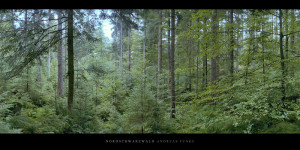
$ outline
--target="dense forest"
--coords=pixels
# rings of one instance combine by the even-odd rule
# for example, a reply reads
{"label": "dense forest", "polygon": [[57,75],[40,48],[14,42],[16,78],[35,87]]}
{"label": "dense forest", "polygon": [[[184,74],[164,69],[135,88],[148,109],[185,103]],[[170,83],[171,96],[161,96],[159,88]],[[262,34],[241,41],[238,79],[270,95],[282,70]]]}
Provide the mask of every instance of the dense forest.
{"label": "dense forest", "polygon": [[[166,133],[241,133],[245,134],[266,133],[300,133],[300,10],[294,9],[1,9],[0,17],[0,133],[52,133],[57,134],[80,133],[149,133],[153,134]],[[110,39],[105,34],[103,21],[108,21],[113,26]]]}

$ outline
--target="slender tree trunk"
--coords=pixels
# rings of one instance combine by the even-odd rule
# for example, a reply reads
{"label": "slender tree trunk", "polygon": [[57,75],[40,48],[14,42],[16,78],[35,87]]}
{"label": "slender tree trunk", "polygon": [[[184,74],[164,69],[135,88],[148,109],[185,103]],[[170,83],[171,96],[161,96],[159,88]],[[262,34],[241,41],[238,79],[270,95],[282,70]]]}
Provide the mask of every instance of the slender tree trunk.
{"label": "slender tree trunk", "polygon": [[[27,44],[27,22],[28,20],[27,9],[25,9],[25,21],[24,26],[25,30],[24,28],[25,32],[25,37],[24,41],[25,45],[25,51],[28,51]],[[26,70],[27,75],[26,79],[27,77],[26,84],[26,90],[28,93],[29,89],[29,65],[27,65]]]}
{"label": "slender tree trunk", "polygon": [[[263,70],[263,84],[265,85],[266,80],[265,71],[265,44],[264,37],[263,34],[261,40],[262,46],[262,50],[263,56],[262,56]],[[264,24],[262,24],[262,29],[260,30],[264,31]],[[262,17],[263,19],[263,16]]]}
{"label": "slender tree trunk", "polygon": [[131,65],[130,67],[131,63],[131,28],[129,28],[128,35],[128,50],[129,54],[128,55],[128,71],[130,72]]}
{"label": "slender tree trunk", "polygon": [[[146,14],[144,10],[144,32],[143,47],[143,84],[142,89],[143,87],[141,94],[142,98],[141,99],[141,106],[142,110],[141,119],[143,123],[144,121],[144,113],[143,108],[144,110],[144,105],[143,101],[145,98],[146,81]],[[142,125],[141,130],[142,135],[144,132],[144,126]]]}
{"label": "slender tree trunk", "polygon": [[157,84],[157,99],[158,99],[162,98],[160,96],[160,86],[161,82],[160,84],[162,69],[162,12],[163,11],[159,10],[159,21],[158,26],[159,24],[158,33],[158,69]]}
{"label": "slender tree trunk", "polygon": [[[197,46],[197,50],[196,65],[196,99],[198,98],[198,94],[199,80],[199,56],[198,56],[200,53],[200,34],[201,32],[199,27],[198,32],[198,37]],[[199,19],[197,21],[199,24]]]}
{"label": "slender tree trunk", "polygon": [[[67,63],[68,59],[68,53],[67,42],[67,38],[65,38],[64,43],[66,44],[63,45],[64,51],[65,52],[64,55],[64,59],[65,65],[64,63],[65,67],[64,66],[65,69],[65,73],[67,76],[68,70],[68,61]],[[65,22],[64,24],[65,28],[67,26],[67,22]],[[64,33],[65,31],[65,35],[67,31],[65,29]]]}
{"label": "slender tree trunk", "polygon": [[41,76],[41,60],[40,56],[38,56],[37,61],[37,69],[38,75],[37,80],[41,85],[41,79],[42,81]]}
{"label": "slender tree trunk", "polygon": [[[295,32],[295,10],[293,9],[291,9],[291,32]],[[290,40],[291,38],[290,43],[290,50],[294,52],[295,52],[296,48],[295,50],[295,43],[294,45],[295,41],[295,34],[292,34]],[[295,66],[296,65],[292,64],[290,69],[290,73],[293,77],[294,76],[294,72]]]}
{"label": "slender tree trunk", "polygon": [[[288,60],[289,58],[289,37],[287,34],[285,37],[285,43],[286,41],[285,46],[285,59]],[[286,19],[285,23],[286,23],[285,29],[285,33],[289,33],[289,21],[288,23],[289,14],[288,16],[289,11],[290,10],[286,9],[286,17],[285,21]],[[289,64],[290,63],[286,62],[286,75],[288,75],[289,71]]]}
{"label": "slender tree trunk", "polygon": [[[236,72],[239,72],[239,53],[241,45],[239,45],[240,35],[240,33],[238,33],[237,42],[238,46],[236,52]],[[240,27],[240,20],[238,23],[238,27]],[[240,18],[240,15],[238,15],[238,18]],[[243,35],[243,32],[242,33]]]}
{"label": "slender tree trunk", "polygon": [[280,44],[280,52],[281,68],[282,75],[281,84],[282,100],[283,101],[285,100],[286,96],[285,85],[285,81],[286,71],[284,59],[286,58],[284,58],[283,47],[283,34],[282,29],[283,31],[282,27],[283,29],[282,22],[282,11],[283,10],[279,9],[279,18],[280,24],[279,22],[280,30],[280,40],[279,38],[280,42],[279,40]]}
{"label": "slender tree trunk", "polygon": [[120,59],[120,70],[122,75],[123,71],[123,24],[121,20],[120,25],[120,50],[121,48],[120,54],[121,58]]}
{"label": "slender tree trunk", "polygon": [[218,71],[217,64],[217,60],[218,62],[217,58],[218,59],[216,46],[217,42],[217,34],[218,26],[217,15],[217,11],[216,9],[213,13],[212,20],[212,25],[213,23],[212,30],[213,36],[212,43],[213,45],[212,50],[211,65],[211,69],[210,82],[213,84],[215,84],[216,81],[218,77],[217,69]]}
{"label": "slender tree trunk", "polygon": [[62,47],[62,27],[61,14],[60,9],[58,12],[57,10],[58,20],[58,27],[59,39],[61,39],[58,43],[58,53],[57,57],[58,61],[58,96],[62,97],[63,95],[63,58],[62,54],[63,56]]}
{"label": "slender tree trunk", "polygon": [[[37,61],[37,70],[38,76],[37,75],[37,80],[41,85],[41,60],[40,56],[38,56]],[[36,18],[38,23],[40,20],[40,12],[39,10],[35,10],[35,15],[38,15],[36,16],[38,17],[34,16],[34,21],[32,22],[36,22]],[[37,27],[35,25],[34,30],[34,32],[37,33],[38,31]],[[37,48],[39,51],[40,46],[40,42],[38,42],[37,44]],[[35,38],[38,39],[37,35]]]}
{"label": "slender tree trunk", "polygon": [[67,38],[65,41],[66,45],[65,43],[66,46],[64,47],[65,51],[65,56],[64,54],[65,58],[64,57],[65,60],[65,72],[67,75],[68,71],[68,53],[67,42]]}
{"label": "slender tree trunk", "polygon": [[68,96],[68,110],[69,114],[72,114],[73,101],[74,93],[74,60],[73,43],[73,10],[71,9],[72,10],[68,10],[68,37],[67,41],[68,49],[68,72],[69,82],[68,89],[69,87]]}
{"label": "slender tree trunk", "polygon": [[146,67],[145,69],[146,65],[146,18],[144,15],[144,32],[143,47],[143,70],[144,76],[146,73]]}
{"label": "slender tree trunk", "polygon": [[[50,73],[51,69],[50,71],[51,67],[50,65],[51,63],[51,42],[50,41],[51,37],[51,33],[49,32],[51,32],[49,28],[48,39],[49,39],[48,52],[48,77],[50,77]],[[51,25],[51,9],[49,9],[49,16],[48,27],[52,26]]]}
{"label": "slender tree trunk", "polygon": [[234,31],[233,22],[233,9],[231,9],[230,12],[230,34],[229,32],[230,36],[230,43],[229,58],[229,71],[231,79],[231,86],[233,83],[234,67],[234,47],[233,49],[234,45],[234,40],[233,29]]}
{"label": "slender tree trunk", "polygon": [[[204,41],[204,55],[202,59],[203,59],[203,78],[202,82],[203,86],[203,89],[207,87],[207,82],[208,76],[207,78],[208,74],[208,70],[207,53],[208,45],[206,41]],[[204,27],[203,34],[204,34],[204,38],[208,37],[207,36],[207,31],[206,27]],[[207,19],[205,16],[204,21],[204,25],[206,25],[207,21]]]}
{"label": "slender tree trunk", "polygon": [[[189,78],[188,76],[189,80],[187,81],[189,81],[188,90],[190,93],[192,90],[192,58],[193,60],[192,55],[193,44],[192,42],[189,38],[188,41],[188,48],[189,46],[188,50],[189,60],[188,58],[189,66]],[[189,23],[189,26],[191,26],[191,20]]]}
{"label": "slender tree trunk", "polygon": [[173,9],[171,9],[171,40],[170,57],[170,66],[171,78],[170,83],[171,87],[171,109],[170,118],[175,118],[175,88],[174,73],[175,57],[174,59],[175,49],[175,10]]}
{"label": "slender tree trunk", "polygon": [[253,38],[253,33],[254,32],[250,31],[254,29],[250,28],[249,34],[250,36],[249,45],[247,57],[247,62],[245,70],[245,85],[249,84],[248,83],[248,72],[250,64],[251,59],[250,61],[251,49],[252,48],[253,50],[253,40],[254,36]]}
{"label": "slender tree trunk", "polygon": [[167,45],[168,53],[168,91],[170,91],[170,50],[171,52],[170,48],[171,50],[170,43],[171,38],[170,35],[171,28],[170,21],[171,18],[170,17],[170,12],[171,11],[167,10],[167,16],[168,20],[167,18],[168,29],[167,33],[168,39],[168,47]]}

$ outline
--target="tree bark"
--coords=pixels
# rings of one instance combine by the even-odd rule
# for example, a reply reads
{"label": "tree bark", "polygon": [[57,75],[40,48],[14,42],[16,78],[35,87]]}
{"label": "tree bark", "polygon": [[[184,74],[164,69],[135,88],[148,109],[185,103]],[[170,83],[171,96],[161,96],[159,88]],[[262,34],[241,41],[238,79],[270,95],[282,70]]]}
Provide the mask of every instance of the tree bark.
{"label": "tree bark", "polygon": [[167,45],[168,53],[168,79],[167,77],[168,81],[168,85],[167,83],[168,87],[168,92],[170,89],[170,48],[171,50],[170,43],[171,38],[170,35],[171,30],[170,19],[170,12],[171,11],[167,10],[167,19],[168,17],[167,22],[168,28],[167,32],[168,40],[168,47]]}
{"label": "tree bark", "polygon": [[145,69],[146,65],[146,17],[144,13],[144,32],[143,47],[143,70],[144,76],[146,73],[146,67]]}
{"label": "tree bark", "polygon": [[[285,46],[285,59],[288,60],[289,58],[289,51],[288,53],[289,49],[289,35],[286,35],[285,37],[285,43],[286,41]],[[285,21],[286,19],[285,23],[286,23],[285,29],[285,33],[287,34],[289,31],[289,24],[288,19],[289,17],[288,12],[289,14],[288,10],[289,11],[288,9],[284,10],[286,11],[286,16]],[[290,63],[286,62],[286,72],[287,76],[289,72],[289,64]]]}
{"label": "tree bark", "polygon": [[[198,56],[200,53],[200,36],[201,32],[199,27],[198,32],[198,37],[197,46],[197,50],[196,65],[196,90],[195,88],[196,95],[196,99],[198,98],[198,94],[199,80],[199,56]],[[197,19],[198,24],[199,23],[199,19]]]}
{"label": "tree bark", "polygon": [[69,114],[72,114],[73,101],[74,93],[74,60],[73,43],[73,10],[71,9],[72,10],[68,10],[68,37],[67,41],[68,49],[68,74],[69,78],[68,93],[68,110]]}
{"label": "tree bark", "polygon": [[[236,52],[236,72],[239,72],[239,50],[240,52],[241,45],[239,45],[240,35],[240,33],[238,33],[237,37],[238,35],[237,40],[237,44],[238,46]],[[239,20],[238,25],[239,28],[241,24]],[[239,18],[241,19],[239,14],[238,17]],[[243,35],[243,32],[242,33]]]}
{"label": "tree bark", "polygon": [[[263,70],[263,84],[265,85],[266,80],[265,71],[265,43],[263,35],[262,36],[261,40],[262,46],[262,50],[263,56],[262,56]],[[263,22],[262,27],[262,29],[260,30],[264,31],[265,27]],[[263,19],[263,16],[262,17]]]}
{"label": "tree bark", "polygon": [[213,37],[212,42],[213,46],[212,49],[211,64],[211,68],[210,81],[212,84],[216,84],[215,83],[218,77],[218,72],[217,72],[218,70],[217,65],[218,59],[217,61],[218,57],[217,59],[218,56],[217,51],[217,45],[216,47],[217,41],[217,34],[218,26],[217,15],[217,11],[216,9],[213,13],[212,20],[212,25],[213,23],[212,30]]}
{"label": "tree bark", "polygon": [[[295,32],[295,11],[293,8],[291,11],[291,32]],[[295,43],[294,45],[295,41],[295,34],[292,34],[290,38],[290,49],[291,51],[295,51],[296,50],[295,47]],[[295,67],[294,63],[292,66],[291,64],[290,73],[293,77],[294,75],[294,71]]]}
{"label": "tree bark", "polygon": [[171,94],[171,109],[170,118],[175,118],[175,89],[174,72],[174,67],[175,61],[174,57],[175,49],[175,11],[173,8],[171,11],[171,40],[170,57],[170,66],[171,78],[170,82]]}
{"label": "tree bark", "polygon": [[[207,76],[208,72],[207,53],[208,45],[206,41],[205,41],[204,45],[204,49],[203,64],[203,78],[202,82],[203,86],[202,90],[203,89],[207,87],[207,81],[208,77]],[[203,31],[204,32],[203,35],[204,33],[204,38],[207,37],[207,30],[205,27]],[[205,26],[207,22],[207,18],[205,16],[204,20],[204,24]]]}
{"label": "tree bark", "polygon": [[37,61],[37,69],[38,75],[37,80],[41,85],[41,79],[42,81],[41,76],[41,60],[40,56],[38,56]]}
{"label": "tree bark", "polygon": [[121,48],[120,55],[120,69],[122,75],[123,72],[123,24],[121,20],[120,25],[120,50]]}
{"label": "tree bark", "polygon": [[[27,46],[27,24],[28,18],[27,9],[25,9],[25,20],[24,24],[25,36],[24,40],[25,46],[25,51],[28,51]],[[29,89],[29,67],[27,64],[26,71],[27,75],[26,79],[27,77],[26,82],[26,90],[28,93]]]}
{"label": "tree bark", "polygon": [[[63,56],[62,47],[62,40],[60,40],[58,43],[58,53],[57,57],[58,61],[58,96],[62,97],[63,95],[63,58],[62,54]],[[59,35],[58,33],[59,39],[63,39],[62,38],[62,27],[61,14],[60,9],[58,12],[57,10],[58,20],[58,29]]]}
{"label": "tree bark", "polygon": [[128,57],[128,71],[130,72],[131,65],[130,67],[131,63],[131,29],[129,26],[128,35],[128,54],[129,52]]}
{"label": "tree bark", "polygon": [[281,87],[282,97],[282,101],[284,101],[286,97],[285,84],[285,79],[286,71],[284,59],[286,58],[284,58],[283,45],[283,34],[282,29],[283,31],[282,27],[283,29],[282,20],[282,9],[279,9],[279,19],[280,23],[279,21],[280,31],[280,40],[279,38],[280,42],[279,40],[280,44],[280,57],[282,77],[281,80]]}
{"label": "tree bark", "polygon": [[230,12],[230,34],[229,32],[230,36],[230,43],[229,58],[229,71],[231,79],[231,85],[233,84],[233,80],[234,66],[234,40],[233,29],[234,31],[233,22],[233,9],[231,9]]}
{"label": "tree bark", "polygon": [[158,69],[157,84],[157,99],[158,99],[162,98],[160,96],[160,84],[162,68],[162,12],[163,11],[159,10],[159,21],[158,26],[159,24],[158,31]]}
{"label": "tree bark", "polygon": [[[41,59],[39,55],[37,58],[37,70],[38,76],[37,75],[37,80],[41,85],[41,79],[42,81],[41,76]],[[34,21],[32,22],[36,23],[34,22],[39,22],[40,20],[40,12],[39,10],[35,10],[35,15],[38,15],[36,16],[38,17],[34,16]],[[37,27],[35,25],[34,27],[34,32],[37,33],[38,31]],[[40,46],[40,42],[38,42],[37,44],[37,48],[39,51]],[[38,38],[36,35],[36,39]]]}
{"label": "tree bark", "polygon": [[[50,34],[51,30],[49,28],[48,38],[49,42],[48,49],[48,77],[50,77],[51,65],[50,67],[51,61],[51,41],[50,43],[51,36],[51,32]],[[49,9],[49,14],[48,27],[52,26],[51,25],[51,9]]]}

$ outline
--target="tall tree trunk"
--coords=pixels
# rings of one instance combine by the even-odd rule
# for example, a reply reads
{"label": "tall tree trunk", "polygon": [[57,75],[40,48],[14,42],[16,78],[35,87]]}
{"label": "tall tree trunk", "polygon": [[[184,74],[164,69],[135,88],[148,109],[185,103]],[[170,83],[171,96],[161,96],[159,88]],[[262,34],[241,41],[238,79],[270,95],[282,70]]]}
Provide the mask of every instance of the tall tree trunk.
{"label": "tall tree trunk", "polygon": [[[144,10],[144,32],[143,47],[143,84],[141,94],[142,98],[141,99],[141,106],[142,110],[141,119],[143,123],[144,121],[144,112],[143,114],[144,105],[143,101],[145,98],[146,81],[146,14]],[[141,129],[141,133],[144,133],[144,126],[142,126]]]}
{"label": "tall tree trunk", "polygon": [[[291,9],[291,32],[295,32],[295,10],[293,9]],[[294,45],[295,41],[295,34],[292,34],[290,38],[291,39],[290,42],[290,50],[294,52],[295,52],[296,48],[295,50],[295,43]],[[296,65],[292,64],[290,70],[290,75],[294,76],[294,72],[295,66]]]}
{"label": "tall tree trunk", "polygon": [[[285,43],[286,41],[285,46],[285,59],[288,60],[289,58],[289,37],[287,34],[285,37]],[[288,9],[284,10],[286,11],[286,20],[285,18],[286,22],[285,20],[286,25],[285,28],[285,32],[286,34],[289,33],[289,21],[288,23],[289,14],[288,16],[289,11]],[[289,71],[289,64],[290,63],[286,62],[286,75],[288,75]]]}
{"label": "tall tree trunk", "polygon": [[159,24],[158,31],[158,67],[157,82],[157,99],[158,99],[162,98],[160,96],[160,84],[162,68],[162,12],[163,11],[159,10],[159,21],[158,26]]}
{"label": "tall tree trunk", "polygon": [[[49,28],[48,38],[49,42],[48,49],[48,77],[50,77],[50,73],[51,65],[50,67],[51,61],[51,42],[50,41],[51,37],[51,33],[49,32],[51,32]],[[48,27],[52,26],[51,25],[51,9],[49,9],[49,16]]]}
{"label": "tall tree trunk", "polygon": [[[27,24],[28,18],[27,9],[25,9],[25,22],[24,23],[25,37],[24,41],[25,45],[25,51],[28,51],[27,44]],[[29,63],[26,68],[27,77],[25,78],[27,78],[26,81],[26,90],[28,93],[29,89]]]}
{"label": "tall tree trunk", "polygon": [[68,52],[67,39],[63,42],[65,42],[65,48],[64,46],[65,52],[65,53],[64,57],[66,58],[64,58],[65,62],[65,72],[67,75],[68,71]]}
{"label": "tall tree trunk", "polygon": [[284,101],[286,97],[285,84],[286,69],[285,66],[283,48],[283,34],[282,29],[283,31],[282,18],[283,14],[282,13],[282,9],[279,9],[279,19],[280,23],[279,21],[280,31],[280,40],[279,38],[280,46],[280,52],[281,68],[282,75],[281,82],[281,87],[282,97],[282,101]]}
{"label": "tall tree trunk", "polygon": [[251,52],[252,50],[253,52],[254,47],[253,45],[254,41],[253,43],[254,35],[252,30],[254,29],[251,27],[249,29],[250,40],[249,38],[249,45],[247,57],[247,62],[245,70],[245,85],[249,84],[248,83],[248,75],[251,58],[249,57],[252,55]]}
{"label": "tall tree trunk", "polygon": [[175,118],[175,88],[174,73],[175,57],[174,59],[175,49],[175,10],[173,9],[171,9],[171,40],[170,57],[170,66],[171,78],[170,82],[171,94],[171,109],[170,118]]}
{"label": "tall tree trunk", "polygon": [[[241,33],[238,33],[237,42],[238,46],[236,52],[236,72],[239,72],[239,53],[241,46],[240,44],[239,46],[240,34]],[[241,23],[240,25],[240,20],[238,23],[238,27],[240,27]],[[238,18],[243,19],[239,17],[241,16],[240,15],[238,13]],[[242,34],[243,36],[243,31]],[[243,43],[243,40],[242,41]]]}
{"label": "tall tree trunk", "polygon": [[63,56],[62,47],[62,27],[61,14],[60,10],[57,11],[58,19],[58,34],[59,32],[58,36],[60,40],[61,39],[60,41],[59,39],[58,46],[58,53],[57,57],[58,61],[58,96],[62,97],[63,95],[63,58],[62,54]]}
{"label": "tall tree trunk", "polygon": [[68,75],[69,79],[68,92],[68,110],[69,114],[72,114],[73,101],[74,93],[74,60],[73,43],[73,10],[71,9],[72,10],[68,10],[68,37],[67,41],[68,49]]}
{"label": "tall tree trunk", "polygon": [[[198,97],[198,93],[199,79],[199,56],[198,56],[200,53],[200,34],[201,32],[199,27],[198,31],[198,35],[197,48],[197,52],[196,56],[197,54],[196,61],[196,90],[195,88],[196,94],[196,100]],[[199,19],[197,19],[198,24],[199,23]]]}
{"label": "tall tree trunk", "polygon": [[[202,59],[203,59],[203,78],[202,82],[203,86],[203,89],[207,87],[207,82],[208,76],[207,78],[208,72],[208,67],[207,63],[208,65],[207,58],[207,53],[208,45],[206,41],[204,43],[204,55]],[[207,31],[206,26],[203,31],[204,37],[207,37]],[[205,26],[207,22],[207,18],[205,16],[204,20],[204,24]]]}
{"label": "tall tree trunk", "polygon": [[123,71],[123,24],[121,20],[120,22],[120,50],[121,48],[120,55],[121,58],[120,59],[120,70],[122,75]]}
{"label": "tall tree trunk", "polygon": [[230,37],[230,43],[229,58],[229,71],[231,79],[231,85],[233,84],[233,80],[234,66],[234,38],[233,31],[234,29],[233,24],[234,26],[233,21],[233,9],[231,9],[230,12],[230,33],[229,31]]}
{"label": "tall tree trunk", "polygon": [[[263,84],[265,85],[266,80],[265,71],[265,42],[263,34],[261,40],[262,46],[262,50],[263,56],[262,56],[263,70]],[[261,28],[262,32],[264,32],[265,27],[263,22],[262,26],[262,30]],[[263,19],[263,16],[262,17]]]}
{"label": "tall tree trunk", "polygon": [[168,17],[167,22],[168,28],[167,32],[168,40],[168,47],[167,45],[168,53],[167,51],[168,55],[168,79],[167,77],[168,81],[168,85],[167,83],[168,87],[168,92],[170,89],[170,50],[171,52],[170,48],[171,50],[170,43],[171,38],[170,35],[171,30],[170,19],[171,19],[170,16],[170,12],[171,11],[167,10],[167,19]]}
{"label": "tall tree trunk", "polygon": [[128,54],[129,52],[128,57],[128,71],[130,72],[131,65],[130,67],[131,63],[131,29],[129,26],[128,35]]}
{"label": "tall tree trunk", "polygon": [[[189,82],[188,87],[188,91],[191,92],[192,90],[192,59],[193,61],[192,54],[193,44],[191,40],[189,38],[188,40],[188,54],[189,60],[188,58],[189,66],[189,77],[188,75],[189,80],[188,80]],[[192,23],[191,24],[191,20],[189,23],[189,27],[190,27]]]}
{"label": "tall tree trunk", "polygon": [[213,36],[212,43],[213,44],[212,49],[211,66],[211,70],[210,81],[212,84],[216,84],[215,83],[218,77],[218,73],[217,70],[218,72],[217,63],[218,60],[217,56],[218,58],[217,49],[217,45],[216,47],[217,41],[218,24],[217,14],[217,10],[216,9],[213,13],[212,20],[212,24],[213,24],[212,28],[212,32]]}
{"label": "tall tree trunk", "polygon": [[145,69],[146,65],[146,16],[144,16],[144,32],[143,47],[143,70],[144,76],[146,73],[146,67]]}
{"label": "tall tree trunk", "polygon": [[[38,76],[37,75],[37,80],[41,85],[41,60],[40,56],[38,56],[37,61],[37,70]],[[35,14],[33,23],[34,22],[39,22],[40,20],[40,12],[39,10],[35,10]],[[37,33],[38,31],[37,26],[34,26],[34,32]],[[40,48],[40,42],[38,41],[37,46],[38,51]],[[36,40],[38,40],[38,38],[39,37],[35,36]],[[36,16],[37,14],[37,18]]]}

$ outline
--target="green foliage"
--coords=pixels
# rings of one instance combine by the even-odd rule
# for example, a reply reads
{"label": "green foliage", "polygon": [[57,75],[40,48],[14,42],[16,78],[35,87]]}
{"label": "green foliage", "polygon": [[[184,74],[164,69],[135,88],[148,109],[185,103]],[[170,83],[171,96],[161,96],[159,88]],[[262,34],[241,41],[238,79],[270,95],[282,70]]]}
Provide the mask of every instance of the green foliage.
{"label": "green foliage", "polygon": [[[150,10],[112,10],[111,16],[105,13],[104,17],[110,18],[114,26],[112,40],[104,36],[104,32],[101,25],[97,26],[99,19],[93,10],[74,10],[75,16],[74,35],[75,72],[73,114],[69,114],[67,107],[68,83],[68,74],[64,67],[63,97],[58,97],[57,92],[57,41],[57,29],[53,27],[49,28],[45,22],[33,20],[35,11],[28,10],[28,18],[25,30],[24,10],[9,10],[1,11],[0,26],[1,33],[0,48],[0,133],[52,133],[56,134],[75,133],[191,133],[237,133],[250,134],[273,133],[300,133],[300,80],[299,53],[299,10],[284,10],[283,27],[284,41],[284,60],[280,60],[279,43],[279,21],[275,19],[278,14],[279,10],[234,10],[234,24],[229,22],[230,10],[218,10],[218,30],[215,34],[213,29],[213,10],[176,10],[175,74],[176,110],[175,118],[170,119],[170,100],[168,39],[167,32],[170,28],[167,23],[169,18],[169,10],[163,10],[163,40],[162,69],[159,93],[157,88],[157,66],[158,12]],[[214,83],[210,81],[212,58],[218,59],[217,64],[217,79]],[[234,53],[234,73],[229,75],[229,54],[232,46]],[[48,34],[51,30],[50,41],[51,58],[50,73],[48,77],[47,59],[46,54],[49,47]],[[123,36],[123,66],[120,66],[120,43]],[[131,61],[129,65],[128,32],[131,27],[130,45],[131,49]],[[49,19],[47,15],[48,10],[41,10],[39,14],[42,20]],[[41,58],[41,74],[37,70],[37,57]],[[230,45],[231,35],[229,31],[233,28],[234,44]],[[67,57],[64,53],[63,68],[67,63]],[[123,25],[123,35],[120,35],[120,21]],[[37,75],[41,75],[42,81],[37,81]],[[286,68],[282,69],[281,61],[285,63]],[[56,26],[56,20],[52,20],[51,24]],[[204,69],[207,61],[207,71]],[[143,51],[145,47],[145,58]]]}
{"label": "green foliage", "polygon": [[55,110],[47,107],[40,107],[42,108],[29,109],[25,110],[20,114],[22,115],[14,116],[8,119],[8,121],[11,125],[13,127],[22,129],[22,133],[63,133],[63,131],[66,125],[65,124],[65,119],[60,116],[55,115]]}

